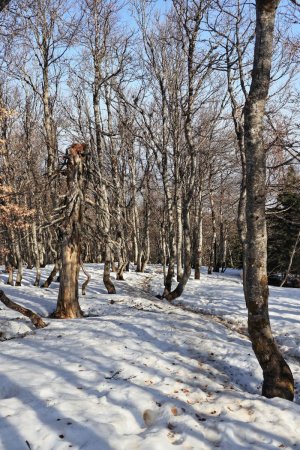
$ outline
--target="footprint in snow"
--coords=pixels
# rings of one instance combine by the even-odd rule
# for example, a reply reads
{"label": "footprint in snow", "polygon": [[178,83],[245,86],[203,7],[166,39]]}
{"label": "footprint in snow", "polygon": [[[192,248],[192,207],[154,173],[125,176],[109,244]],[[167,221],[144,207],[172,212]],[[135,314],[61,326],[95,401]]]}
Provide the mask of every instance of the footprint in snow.
{"label": "footprint in snow", "polygon": [[149,427],[153,425],[156,422],[160,415],[160,413],[159,411],[155,411],[150,409],[146,409],[143,414],[143,419],[146,426]]}

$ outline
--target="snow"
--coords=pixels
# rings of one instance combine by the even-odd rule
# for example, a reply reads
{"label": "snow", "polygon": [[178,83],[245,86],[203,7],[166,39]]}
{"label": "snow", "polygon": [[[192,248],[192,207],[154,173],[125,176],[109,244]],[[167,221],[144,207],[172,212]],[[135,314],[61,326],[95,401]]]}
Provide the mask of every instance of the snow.
{"label": "snow", "polygon": [[[242,287],[242,281],[240,271],[229,269],[224,273],[214,273],[207,276],[207,269],[202,267],[201,282],[190,279],[188,288],[181,298],[176,300],[173,304],[182,305],[191,310],[213,315],[232,329],[245,333],[247,329],[247,312],[245,305]],[[283,352],[300,359],[300,320],[299,316],[300,294],[300,289],[284,288],[270,286],[269,306],[272,328],[280,347]],[[161,280],[155,277],[151,287],[153,291],[157,290],[163,292],[163,286]]]}
{"label": "snow", "polygon": [[[85,297],[79,298],[86,317],[76,320],[58,320],[46,319],[48,326],[40,330],[33,329],[31,322],[0,304],[0,335],[1,343],[0,368],[0,448],[7,450],[58,450],[63,449],[112,450],[225,449],[272,449],[277,448],[300,449],[300,401],[297,393],[295,403],[279,399],[266,399],[260,396],[261,384],[261,370],[253,354],[246,333],[246,319],[241,280],[238,273],[233,271],[209,276],[203,271],[200,282],[191,279],[184,295],[172,305],[157,299],[152,295],[162,293],[162,276],[160,267],[152,267],[146,274],[126,273],[126,282],[116,281],[118,295],[107,295],[102,282],[102,267],[98,265],[86,265],[92,277]],[[300,299],[300,289],[271,288],[270,313],[273,329],[293,371],[297,388],[300,381],[299,361],[300,325],[297,309]],[[58,284],[48,289],[33,288],[34,272],[26,269],[23,287],[5,286],[6,274],[1,274],[0,288],[12,299],[46,317],[54,310],[57,298]],[[49,273],[50,267],[45,269],[44,277]]]}

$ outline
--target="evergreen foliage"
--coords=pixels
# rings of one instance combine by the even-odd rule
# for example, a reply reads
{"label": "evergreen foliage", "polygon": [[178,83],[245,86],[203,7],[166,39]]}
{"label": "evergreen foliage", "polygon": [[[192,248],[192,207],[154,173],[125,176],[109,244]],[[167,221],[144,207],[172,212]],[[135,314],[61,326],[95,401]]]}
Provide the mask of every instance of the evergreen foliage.
{"label": "evergreen foliage", "polygon": [[[291,254],[295,245],[300,228],[300,176],[293,167],[290,167],[283,181],[283,185],[278,194],[277,199],[278,204],[276,208],[275,214],[271,214],[268,219],[268,273],[285,273],[289,264]],[[300,246],[298,242],[290,273],[296,275],[300,275]]]}

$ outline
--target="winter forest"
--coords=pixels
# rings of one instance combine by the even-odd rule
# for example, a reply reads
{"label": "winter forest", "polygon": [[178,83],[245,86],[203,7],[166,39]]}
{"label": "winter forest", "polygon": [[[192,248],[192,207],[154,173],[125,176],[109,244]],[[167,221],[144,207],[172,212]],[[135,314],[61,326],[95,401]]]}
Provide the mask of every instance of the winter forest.
{"label": "winter forest", "polygon": [[183,449],[300,449],[300,320],[299,316],[300,288],[300,73],[300,4],[295,0],[39,0],[1,0],[0,5],[0,336],[0,450],[54,450],[72,448],[94,450],[166,450],[176,445]]}

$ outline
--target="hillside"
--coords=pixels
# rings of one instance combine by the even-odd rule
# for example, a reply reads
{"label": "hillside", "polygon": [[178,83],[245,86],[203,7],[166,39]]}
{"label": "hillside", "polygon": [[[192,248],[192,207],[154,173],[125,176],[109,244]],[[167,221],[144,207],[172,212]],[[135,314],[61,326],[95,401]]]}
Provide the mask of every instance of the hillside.
{"label": "hillside", "polygon": [[[86,317],[78,320],[47,320],[47,328],[33,331],[30,321],[1,306],[0,327],[3,341],[1,345],[0,386],[1,410],[0,433],[1,449],[59,450],[68,448],[93,450],[120,449],[163,450],[174,448],[191,449],[245,449],[300,448],[299,351],[300,322],[296,309],[300,299],[300,289],[272,288],[270,302],[271,319],[282,349],[287,355],[298,386],[295,404],[279,399],[268,400],[260,396],[261,372],[245,333],[246,312],[243,304],[241,280],[236,273],[207,276],[203,274],[200,282],[191,281],[183,298],[174,306],[156,299],[151,293],[158,292],[161,279],[158,267],[153,267],[146,274],[127,273],[125,282],[116,282],[118,294],[109,297],[100,281],[100,265],[87,265],[92,278],[85,297],[79,298]],[[1,287],[9,297],[46,317],[54,308],[57,296],[57,284],[52,288],[44,290],[31,286],[35,274],[26,269],[24,286],[17,288],[3,285],[6,277],[3,273]]]}

